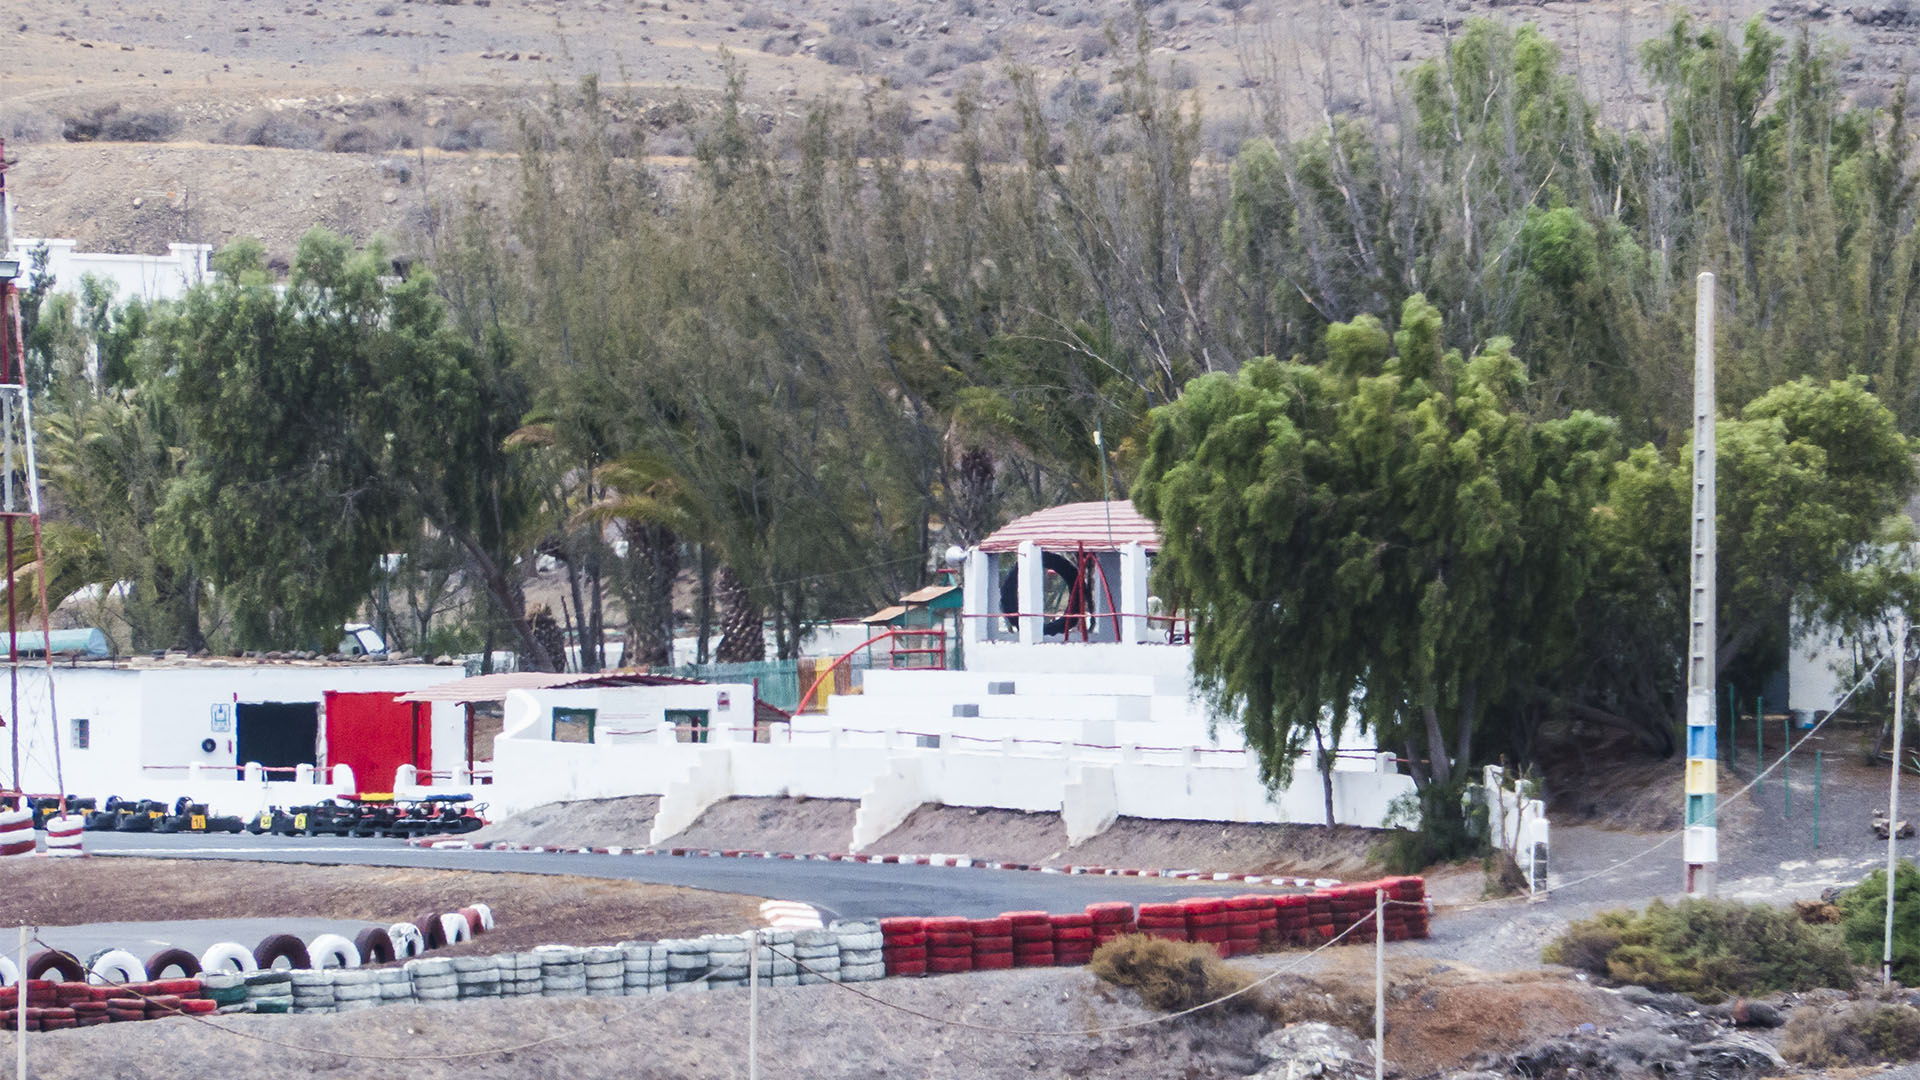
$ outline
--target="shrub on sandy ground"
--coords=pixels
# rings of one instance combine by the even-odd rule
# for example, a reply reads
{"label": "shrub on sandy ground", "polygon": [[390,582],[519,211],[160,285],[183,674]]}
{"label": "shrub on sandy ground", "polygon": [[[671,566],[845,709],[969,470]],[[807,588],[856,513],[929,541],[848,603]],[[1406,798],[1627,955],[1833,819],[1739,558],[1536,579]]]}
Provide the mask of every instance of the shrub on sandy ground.
{"label": "shrub on sandy ground", "polygon": [[[1134,989],[1149,1008],[1169,1012],[1180,1012],[1250,987],[1256,979],[1247,971],[1224,962],[1210,944],[1173,941],[1132,933],[1098,947],[1089,964],[1094,975],[1114,985]],[[1224,1010],[1262,1010],[1266,1004],[1256,992],[1244,992],[1217,1007]]]}
{"label": "shrub on sandy ground", "polygon": [[1573,967],[1620,982],[1683,993],[1712,1003],[1733,996],[1822,987],[1851,988],[1857,973],[1834,927],[1808,925],[1790,911],[1763,905],[1690,899],[1673,906],[1656,899],[1643,911],[1616,910],[1574,923],[1543,951],[1543,960]]}
{"label": "shrub on sandy ground", "polygon": [[1823,1069],[1904,1060],[1920,1055],[1920,1010],[1905,1004],[1868,1000],[1849,1002],[1832,1009],[1803,1007],[1793,1011],[1784,1030],[1779,1048],[1783,1057],[1800,1064]]}
{"label": "shrub on sandy ground", "polygon": [[[1882,958],[1885,945],[1885,906],[1887,885],[1885,870],[1877,870],[1838,897],[1844,940],[1855,959],[1862,963],[1877,966]],[[1920,871],[1910,861],[1902,860],[1896,867],[1892,964],[1893,976],[1909,987],[1920,983]]]}

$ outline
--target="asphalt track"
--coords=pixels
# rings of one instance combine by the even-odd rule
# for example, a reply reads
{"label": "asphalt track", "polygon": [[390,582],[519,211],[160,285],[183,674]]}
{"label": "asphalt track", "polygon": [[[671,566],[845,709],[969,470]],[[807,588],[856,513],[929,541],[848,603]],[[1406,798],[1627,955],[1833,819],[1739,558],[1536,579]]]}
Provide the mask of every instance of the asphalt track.
{"label": "asphalt track", "polygon": [[575,875],[705,889],[809,903],[826,918],[943,915],[986,917],[1013,910],[1077,911],[1096,901],[1153,902],[1189,896],[1285,891],[1238,881],[1189,881],[913,865],[749,858],[511,852],[412,848],[402,840],[234,835],[156,835],[88,833],[84,844],[93,855],[159,857]]}

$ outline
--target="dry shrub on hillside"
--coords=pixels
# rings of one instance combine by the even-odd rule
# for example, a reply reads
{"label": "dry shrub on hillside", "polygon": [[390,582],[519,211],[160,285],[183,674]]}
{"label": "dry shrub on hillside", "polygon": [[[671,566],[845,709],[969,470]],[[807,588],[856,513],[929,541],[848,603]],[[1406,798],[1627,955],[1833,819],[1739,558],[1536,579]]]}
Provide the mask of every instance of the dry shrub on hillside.
{"label": "dry shrub on hillside", "polygon": [[1782,1056],[1796,1063],[1823,1069],[1910,1059],[1920,1054],[1920,1010],[1905,1004],[1860,1000],[1829,1009],[1804,1007],[1794,1010],[1784,1030],[1780,1046]]}
{"label": "dry shrub on hillside", "polygon": [[1215,1008],[1228,1011],[1265,1011],[1270,1006],[1258,993],[1246,992],[1256,979],[1245,970],[1225,963],[1211,945],[1168,940],[1131,933],[1099,947],[1090,960],[1090,970],[1106,982],[1135,990],[1149,1008],[1169,1012],[1185,1011],[1239,992]]}

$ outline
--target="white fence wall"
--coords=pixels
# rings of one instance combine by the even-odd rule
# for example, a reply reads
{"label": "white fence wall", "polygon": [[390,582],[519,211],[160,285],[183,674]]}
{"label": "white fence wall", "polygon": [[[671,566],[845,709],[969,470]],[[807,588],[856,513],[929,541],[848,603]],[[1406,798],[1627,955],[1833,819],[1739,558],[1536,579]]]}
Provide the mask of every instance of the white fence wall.
{"label": "white fence wall", "polygon": [[18,238],[8,257],[21,259],[22,275],[29,272],[33,247],[44,244],[48,252],[47,271],[55,276],[55,292],[78,293],[83,276],[91,276],[113,285],[115,301],[138,299],[145,301],[174,300],[209,277],[210,244],[170,243],[168,255],[156,255],[77,252],[75,240]]}

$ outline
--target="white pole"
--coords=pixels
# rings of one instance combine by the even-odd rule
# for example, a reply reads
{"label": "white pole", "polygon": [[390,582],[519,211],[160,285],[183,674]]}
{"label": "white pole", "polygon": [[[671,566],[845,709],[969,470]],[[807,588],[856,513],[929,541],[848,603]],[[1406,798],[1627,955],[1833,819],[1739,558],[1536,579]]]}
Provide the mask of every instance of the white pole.
{"label": "white pole", "polygon": [[749,994],[748,1069],[749,1080],[759,1080],[757,1053],[759,971],[759,940],[758,929],[749,932],[750,941]]}
{"label": "white pole", "polygon": [[1715,698],[1716,670],[1717,475],[1716,402],[1714,355],[1715,277],[1710,271],[1698,274],[1696,302],[1689,635],[1687,673],[1688,758],[1683,798],[1685,890],[1689,895],[1713,895],[1717,864],[1717,762]]}
{"label": "white pole", "polygon": [[1896,655],[1896,683],[1894,699],[1894,728],[1888,818],[1887,872],[1883,956],[1883,985],[1890,985],[1895,901],[1895,875],[1900,814],[1898,800],[1904,718],[1904,664],[1909,626],[1906,612],[1898,612],[1895,621]]}
{"label": "white pole", "polygon": [[1375,1080],[1385,1080],[1385,1053],[1384,1042],[1385,1020],[1385,984],[1384,951],[1385,938],[1384,919],[1385,889],[1376,889],[1376,906],[1374,915],[1376,930],[1376,943],[1375,1060]]}
{"label": "white pole", "polygon": [[27,1056],[26,1041],[28,1010],[28,928],[23,924],[19,929],[19,972],[16,984],[18,988],[16,1004],[18,1029],[16,1035],[16,1080],[27,1080]]}

